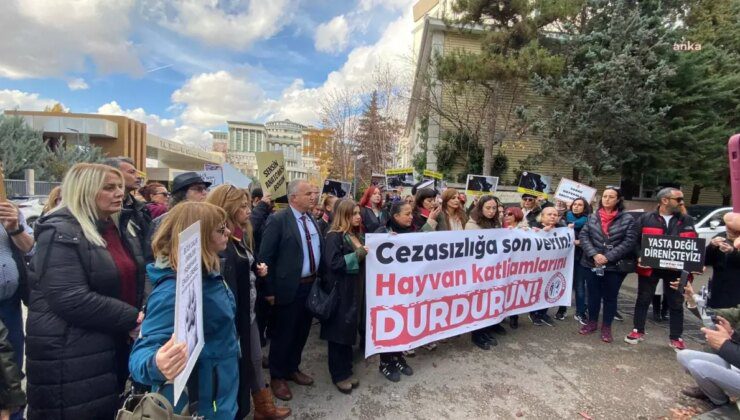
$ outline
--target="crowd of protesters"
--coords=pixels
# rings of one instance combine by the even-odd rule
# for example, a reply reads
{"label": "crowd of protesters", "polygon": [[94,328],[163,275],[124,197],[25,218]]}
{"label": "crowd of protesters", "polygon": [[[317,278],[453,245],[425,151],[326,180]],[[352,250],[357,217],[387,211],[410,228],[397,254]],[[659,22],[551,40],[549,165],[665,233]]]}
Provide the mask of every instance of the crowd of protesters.
{"label": "crowd of protesters", "polygon": [[[573,277],[575,317],[584,336],[600,330],[601,340],[611,344],[619,290],[628,272],[638,272],[638,294],[634,309],[634,329],[623,341],[635,345],[644,339],[646,314],[660,282],[670,311],[669,346],[683,352],[683,307],[693,302],[692,293],[683,295],[676,290],[677,271],[644,268],[637,257],[642,235],[697,236],[678,189],[661,189],[656,210],[635,216],[626,212],[621,189],[608,186],[593,205],[581,197],[565,207],[525,193],[520,204],[506,206],[494,195],[476,196],[466,212],[466,196],[454,189],[417,188],[404,198],[370,185],[358,201],[321,194],[309,181],[295,180],[287,185],[288,205],[278,211],[268,192],[225,184],[213,187],[194,172],[179,174],[168,188],[161,183],[142,184],[133,160],[113,157],[102,164],[76,164],[66,175],[60,189],[56,189],[32,231],[14,205],[0,201],[0,261],[4,265],[0,297],[0,418],[37,419],[114,418],[124,396],[138,392],[158,392],[173,401],[173,379],[186,368],[188,345],[173,338],[179,233],[200,220],[204,345],[187,386],[188,394],[174,409],[179,412],[187,407],[210,419],[242,419],[252,412],[255,419],[281,419],[291,415],[290,408],[275,404],[275,399],[291,401],[295,385],[310,386],[315,380],[301,369],[302,356],[315,316],[306,306],[314,284],[337,293],[338,306],[321,324],[320,338],[327,342],[327,368],[338,391],[348,394],[361,383],[353,371],[353,351],[364,348],[365,308],[365,261],[369,252],[364,236],[369,233],[413,234],[422,232],[500,229],[528,229],[547,232],[567,225],[576,233]],[[740,362],[740,333],[723,320],[720,332],[706,331],[710,343],[720,356],[682,352],[678,359],[700,386],[686,395],[709,398],[718,405],[740,394],[740,375],[728,368]],[[720,309],[740,305],[740,289],[735,284],[740,275],[740,258],[734,244],[739,230],[730,222],[726,234],[710,241],[706,263],[714,268],[709,304]],[[392,383],[415,373],[408,361],[415,351],[380,354],[379,372]],[[477,348],[490,351],[508,331],[500,323],[472,332],[470,339]],[[534,326],[553,326],[567,317],[567,307],[558,307],[553,320],[546,307],[527,315]],[[27,400],[20,383],[25,354]],[[519,328],[519,316],[508,318],[509,330]],[[20,304],[29,307],[24,329]],[[426,344],[428,351],[445,343]],[[725,312],[726,317],[740,318],[735,312]]]}

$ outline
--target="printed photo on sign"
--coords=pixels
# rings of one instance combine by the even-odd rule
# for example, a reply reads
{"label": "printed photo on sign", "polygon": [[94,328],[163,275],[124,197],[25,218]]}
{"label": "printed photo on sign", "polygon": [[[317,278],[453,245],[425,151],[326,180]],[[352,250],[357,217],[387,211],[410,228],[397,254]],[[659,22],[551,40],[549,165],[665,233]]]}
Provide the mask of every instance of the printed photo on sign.
{"label": "printed photo on sign", "polygon": [[415,183],[413,172],[413,168],[405,168],[399,169],[386,170],[386,186],[389,188],[394,188],[413,187]]}
{"label": "printed photo on sign", "polygon": [[691,272],[703,272],[706,245],[704,238],[683,238],[675,236],[658,236],[644,235],[642,239],[640,257],[641,255],[641,265],[644,266],[658,269],[683,270]]}
{"label": "printed photo on sign", "polygon": [[554,198],[569,204],[579,198],[583,198],[590,203],[593,199],[597,191],[596,189],[584,184],[565,178],[561,178],[560,182],[556,191]]}
{"label": "printed photo on sign", "polygon": [[571,299],[575,239],[572,229],[558,228],[549,232],[500,229],[419,233],[412,235],[367,234],[367,245],[370,249],[366,261],[366,357],[379,353],[409,350],[419,346],[497,324],[505,317],[551,307],[570,305]]}
{"label": "printed photo on sign", "polygon": [[347,196],[349,196],[351,189],[351,182],[346,182],[328,179],[323,182],[322,194],[326,193],[334,196],[340,198]]}
{"label": "printed photo on sign", "polygon": [[202,280],[202,260],[201,249],[200,220],[192,225],[179,234],[178,264],[176,278],[175,318],[174,333],[176,343],[186,342],[187,346],[188,357],[185,369],[174,379],[174,396],[176,404],[186,385],[190,375],[204,346]]}
{"label": "printed photo on sign", "polygon": [[493,176],[475,175],[469,174],[467,175],[466,194],[471,195],[480,195],[493,194],[496,190],[500,178]]}
{"label": "printed photo on sign", "polygon": [[552,180],[552,176],[547,176],[532,172],[525,171],[521,174],[517,192],[524,194],[528,194],[540,197],[547,198],[549,193]]}

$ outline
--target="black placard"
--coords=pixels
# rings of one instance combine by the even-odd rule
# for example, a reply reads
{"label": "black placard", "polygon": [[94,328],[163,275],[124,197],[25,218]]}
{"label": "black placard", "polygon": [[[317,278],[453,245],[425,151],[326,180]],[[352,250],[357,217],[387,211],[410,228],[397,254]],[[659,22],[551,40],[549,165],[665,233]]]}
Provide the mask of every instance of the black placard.
{"label": "black placard", "polygon": [[663,236],[643,235],[642,239],[640,257],[642,266],[660,269],[683,270],[691,272],[702,272],[704,266],[705,250],[705,239],[699,238],[682,238],[675,236]]}

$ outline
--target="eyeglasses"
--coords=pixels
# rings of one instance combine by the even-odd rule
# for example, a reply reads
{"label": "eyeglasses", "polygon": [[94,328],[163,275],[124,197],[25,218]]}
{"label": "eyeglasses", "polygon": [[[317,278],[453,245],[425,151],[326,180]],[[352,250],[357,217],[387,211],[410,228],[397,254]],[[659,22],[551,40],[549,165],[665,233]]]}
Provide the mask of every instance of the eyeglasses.
{"label": "eyeglasses", "polygon": [[604,188],[606,189],[610,189],[619,191],[622,188],[619,186],[612,185],[608,185]]}
{"label": "eyeglasses", "polygon": [[155,193],[150,194],[153,195],[162,195],[166,197],[170,197],[171,195],[171,193],[167,192],[157,192]]}
{"label": "eyeglasses", "polygon": [[507,212],[506,211],[505,216],[514,216],[514,213],[512,212]]}
{"label": "eyeglasses", "polygon": [[683,197],[668,197],[669,200],[676,200],[676,202],[681,203],[685,200],[684,199]]}
{"label": "eyeglasses", "polygon": [[233,185],[229,184],[229,186],[227,190],[222,199],[222,201],[220,207],[223,209],[228,198],[228,196],[231,191],[231,190],[235,188]]}
{"label": "eyeglasses", "polygon": [[207,190],[207,187],[204,185],[194,185],[188,188],[188,190],[190,190],[198,192],[203,192]]}
{"label": "eyeglasses", "polygon": [[222,235],[225,235],[228,228],[225,222],[223,223],[222,223],[216,231],[218,233]]}

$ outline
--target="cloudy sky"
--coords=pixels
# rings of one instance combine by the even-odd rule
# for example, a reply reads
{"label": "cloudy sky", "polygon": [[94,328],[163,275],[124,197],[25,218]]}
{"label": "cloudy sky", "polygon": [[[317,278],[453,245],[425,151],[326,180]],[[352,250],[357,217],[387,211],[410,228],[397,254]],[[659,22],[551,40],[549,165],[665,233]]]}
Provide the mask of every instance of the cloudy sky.
{"label": "cloudy sky", "polygon": [[202,143],[207,140],[206,130],[224,128],[226,119],[263,122],[270,119],[287,118],[304,123],[316,123],[318,99],[334,89],[359,87],[366,83],[373,69],[379,64],[407,61],[411,53],[412,28],[411,9],[414,0],[90,0],[2,0],[0,4],[0,27],[4,28],[0,42],[0,109],[40,110],[59,101],[72,112],[126,115],[147,123],[149,131],[173,140]]}

